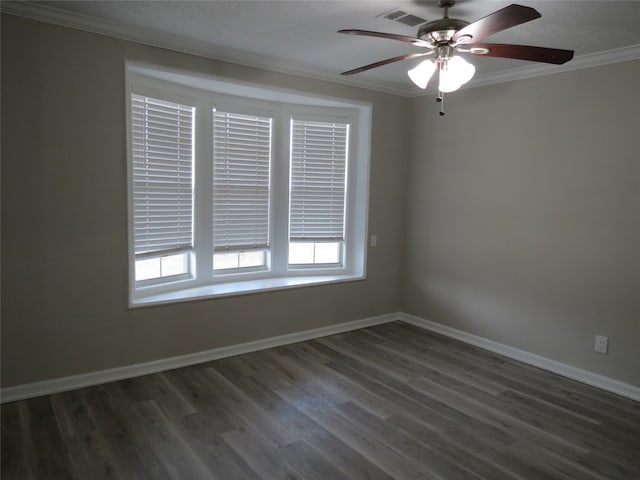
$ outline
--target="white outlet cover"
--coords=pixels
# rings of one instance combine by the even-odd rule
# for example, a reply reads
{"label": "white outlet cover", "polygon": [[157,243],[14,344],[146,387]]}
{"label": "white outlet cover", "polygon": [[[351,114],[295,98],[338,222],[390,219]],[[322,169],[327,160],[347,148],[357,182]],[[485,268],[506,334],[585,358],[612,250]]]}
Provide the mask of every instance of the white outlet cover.
{"label": "white outlet cover", "polygon": [[606,354],[608,349],[608,337],[602,336],[600,335],[596,335],[594,349],[597,352],[604,354]]}

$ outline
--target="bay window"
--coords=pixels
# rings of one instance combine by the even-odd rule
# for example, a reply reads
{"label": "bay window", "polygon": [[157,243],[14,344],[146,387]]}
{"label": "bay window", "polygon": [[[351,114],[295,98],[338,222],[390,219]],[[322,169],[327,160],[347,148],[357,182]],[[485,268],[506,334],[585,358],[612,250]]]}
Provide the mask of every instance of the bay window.
{"label": "bay window", "polygon": [[130,263],[130,305],[135,306],[364,278],[365,261],[370,105],[228,82],[128,65],[127,72],[129,227]]}

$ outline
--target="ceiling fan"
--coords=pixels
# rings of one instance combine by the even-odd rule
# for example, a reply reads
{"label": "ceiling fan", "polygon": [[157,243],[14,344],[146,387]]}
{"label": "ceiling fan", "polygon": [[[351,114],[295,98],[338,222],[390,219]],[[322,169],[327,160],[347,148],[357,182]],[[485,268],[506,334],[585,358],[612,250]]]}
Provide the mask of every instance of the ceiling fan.
{"label": "ceiling fan", "polygon": [[[469,53],[475,56],[499,57],[555,64],[564,64],[573,58],[575,51],[534,46],[490,43],[478,43],[484,38],[508,28],[528,22],[541,17],[539,12],[530,7],[513,4],[492,13],[472,23],[457,18],[449,18],[448,11],[456,2],[452,0],[440,0],[439,4],[444,10],[443,18],[425,23],[419,27],[417,37],[355,29],[340,30],[338,33],[384,38],[403,42],[430,50],[426,52],[416,52],[393,57],[344,72],[341,75],[351,75],[396,62],[434,54],[434,59],[424,61],[408,71],[409,78],[419,87],[425,89],[436,70],[439,72],[438,101],[443,104],[444,93],[453,92],[469,81],[475,73],[475,67],[455,53]],[[445,115],[442,107],[439,115]]]}

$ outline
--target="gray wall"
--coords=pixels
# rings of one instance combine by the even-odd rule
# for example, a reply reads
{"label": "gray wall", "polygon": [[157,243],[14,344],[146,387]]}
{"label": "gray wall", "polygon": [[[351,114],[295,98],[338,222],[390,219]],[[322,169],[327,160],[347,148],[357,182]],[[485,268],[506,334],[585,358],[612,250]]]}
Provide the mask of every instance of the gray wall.
{"label": "gray wall", "polygon": [[[408,150],[402,119],[408,117],[409,100],[310,79],[219,62],[5,15],[2,19],[2,383],[4,387],[184,354],[398,311],[401,238],[397,233],[404,225],[405,187]],[[370,250],[365,281],[128,310],[126,284],[127,246],[126,223],[124,59],[149,63],[315,93],[372,102],[374,110],[371,170],[369,231],[378,234],[378,247]]]}
{"label": "gray wall", "polygon": [[[413,150],[409,166],[410,210],[407,226],[406,272],[401,305],[406,312],[640,387],[640,94],[640,62],[634,61],[456,92],[447,98],[447,116],[440,118],[433,98],[420,98],[413,103]],[[610,353],[605,356],[592,351],[596,333],[610,337]]]}
{"label": "gray wall", "polygon": [[[640,102],[637,90],[640,62],[626,63],[458,92],[447,99],[448,116],[440,118],[433,98],[410,100],[316,80],[223,63],[4,15],[2,21],[2,387],[164,358],[401,310],[553,359],[640,386],[639,340],[640,336],[640,167],[638,142]],[[369,231],[378,234],[378,247],[369,251],[366,281],[129,310],[126,306],[126,228],[124,96],[124,59],[374,103]],[[592,352],[595,333],[610,336],[610,355],[604,356]],[[404,272],[398,270],[404,252]]]}

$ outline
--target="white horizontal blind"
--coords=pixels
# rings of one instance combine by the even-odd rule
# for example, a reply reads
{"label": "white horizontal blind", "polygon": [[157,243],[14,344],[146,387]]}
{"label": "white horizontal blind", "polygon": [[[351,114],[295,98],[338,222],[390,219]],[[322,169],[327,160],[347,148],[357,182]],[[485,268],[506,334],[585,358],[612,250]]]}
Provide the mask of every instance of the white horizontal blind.
{"label": "white horizontal blind", "polygon": [[335,241],[344,239],[345,200],[347,153],[349,124],[297,120],[293,119],[291,125],[290,234],[290,241]]}
{"label": "white horizontal blind", "polygon": [[213,182],[213,235],[214,251],[243,250],[265,248],[269,246],[269,207],[272,119],[268,117],[214,111],[213,151],[214,177]]}
{"label": "white horizontal blind", "polygon": [[131,124],[133,167],[134,242],[136,255],[147,253],[163,253],[193,247],[193,143],[194,107],[139,95],[132,93],[131,104]]}

